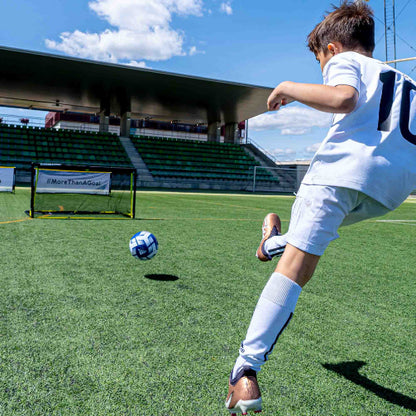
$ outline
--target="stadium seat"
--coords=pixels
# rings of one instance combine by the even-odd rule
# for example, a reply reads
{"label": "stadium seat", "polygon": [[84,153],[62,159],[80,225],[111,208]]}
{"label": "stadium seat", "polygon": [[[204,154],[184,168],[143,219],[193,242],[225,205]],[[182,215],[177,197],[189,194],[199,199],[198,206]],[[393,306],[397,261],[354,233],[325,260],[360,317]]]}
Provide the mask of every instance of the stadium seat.
{"label": "stadium seat", "polygon": [[108,165],[122,167],[132,167],[130,160],[117,136],[110,133],[97,135],[96,133],[42,128],[30,128],[1,124],[0,129],[0,164],[19,165],[20,169],[29,170],[31,162],[46,162],[51,163]]}
{"label": "stadium seat", "polygon": [[[252,180],[255,165],[260,167],[260,163],[246,153],[240,145],[186,140],[144,136],[131,136],[131,141],[154,177],[188,179],[209,179],[235,181],[247,181]],[[265,169],[261,174],[257,174],[257,180],[278,183],[279,179]]]}

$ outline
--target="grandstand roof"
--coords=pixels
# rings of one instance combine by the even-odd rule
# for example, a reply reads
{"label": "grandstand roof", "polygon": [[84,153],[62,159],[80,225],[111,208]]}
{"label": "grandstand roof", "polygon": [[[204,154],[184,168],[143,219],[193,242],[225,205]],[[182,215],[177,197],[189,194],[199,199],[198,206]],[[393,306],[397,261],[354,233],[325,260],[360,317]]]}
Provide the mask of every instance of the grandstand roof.
{"label": "grandstand roof", "polygon": [[130,110],[133,118],[154,118],[160,120],[175,120],[186,123],[205,123],[213,121],[224,123],[242,121],[267,111],[266,100],[272,88],[249,85],[133,67],[93,61],[30,51],[0,47],[0,106],[6,106],[53,111],[71,111],[95,114],[105,107],[114,116]]}

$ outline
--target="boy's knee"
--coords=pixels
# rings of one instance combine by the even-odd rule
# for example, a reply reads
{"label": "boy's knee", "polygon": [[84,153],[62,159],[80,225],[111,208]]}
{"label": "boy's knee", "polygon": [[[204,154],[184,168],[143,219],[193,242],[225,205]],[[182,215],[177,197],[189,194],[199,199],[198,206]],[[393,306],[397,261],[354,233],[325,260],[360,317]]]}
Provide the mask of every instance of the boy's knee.
{"label": "boy's knee", "polygon": [[302,287],[310,280],[315,270],[320,257],[303,251],[289,244],[286,247],[285,251],[276,268],[276,272],[280,273],[297,283]]}

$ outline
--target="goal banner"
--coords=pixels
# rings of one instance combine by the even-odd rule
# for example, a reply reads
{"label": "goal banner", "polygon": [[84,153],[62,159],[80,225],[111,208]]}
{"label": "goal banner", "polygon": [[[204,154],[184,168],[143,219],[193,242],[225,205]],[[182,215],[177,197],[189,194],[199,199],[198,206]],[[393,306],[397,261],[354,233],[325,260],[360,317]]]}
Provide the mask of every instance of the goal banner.
{"label": "goal banner", "polygon": [[36,169],[36,193],[68,193],[85,194],[108,195],[110,194],[111,179],[111,172],[73,171],[66,171],[43,169]]}
{"label": "goal banner", "polygon": [[15,168],[13,167],[0,167],[0,192],[13,192],[15,176]]}

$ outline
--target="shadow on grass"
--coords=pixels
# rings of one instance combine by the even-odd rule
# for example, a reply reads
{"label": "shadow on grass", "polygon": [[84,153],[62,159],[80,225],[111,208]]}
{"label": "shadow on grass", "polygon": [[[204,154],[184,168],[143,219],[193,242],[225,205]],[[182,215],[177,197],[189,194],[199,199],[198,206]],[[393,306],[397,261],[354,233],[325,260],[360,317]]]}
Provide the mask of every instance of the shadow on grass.
{"label": "shadow on grass", "polygon": [[145,278],[152,280],[161,281],[175,281],[179,279],[179,277],[174,275],[166,274],[147,274],[146,273]]}
{"label": "shadow on grass", "polygon": [[344,377],[348,380],[360,386],[361,386],[375,394],[381,398],[393,404],[400,406],[409,410],[416,411],[416,399],[407,396],[380,385],[366,377],[359,374],[359,369],[367,363],[363,361],[352,361],[350,362],[342,362],[338,364],[322,364],[326,369],[334,372]]}

